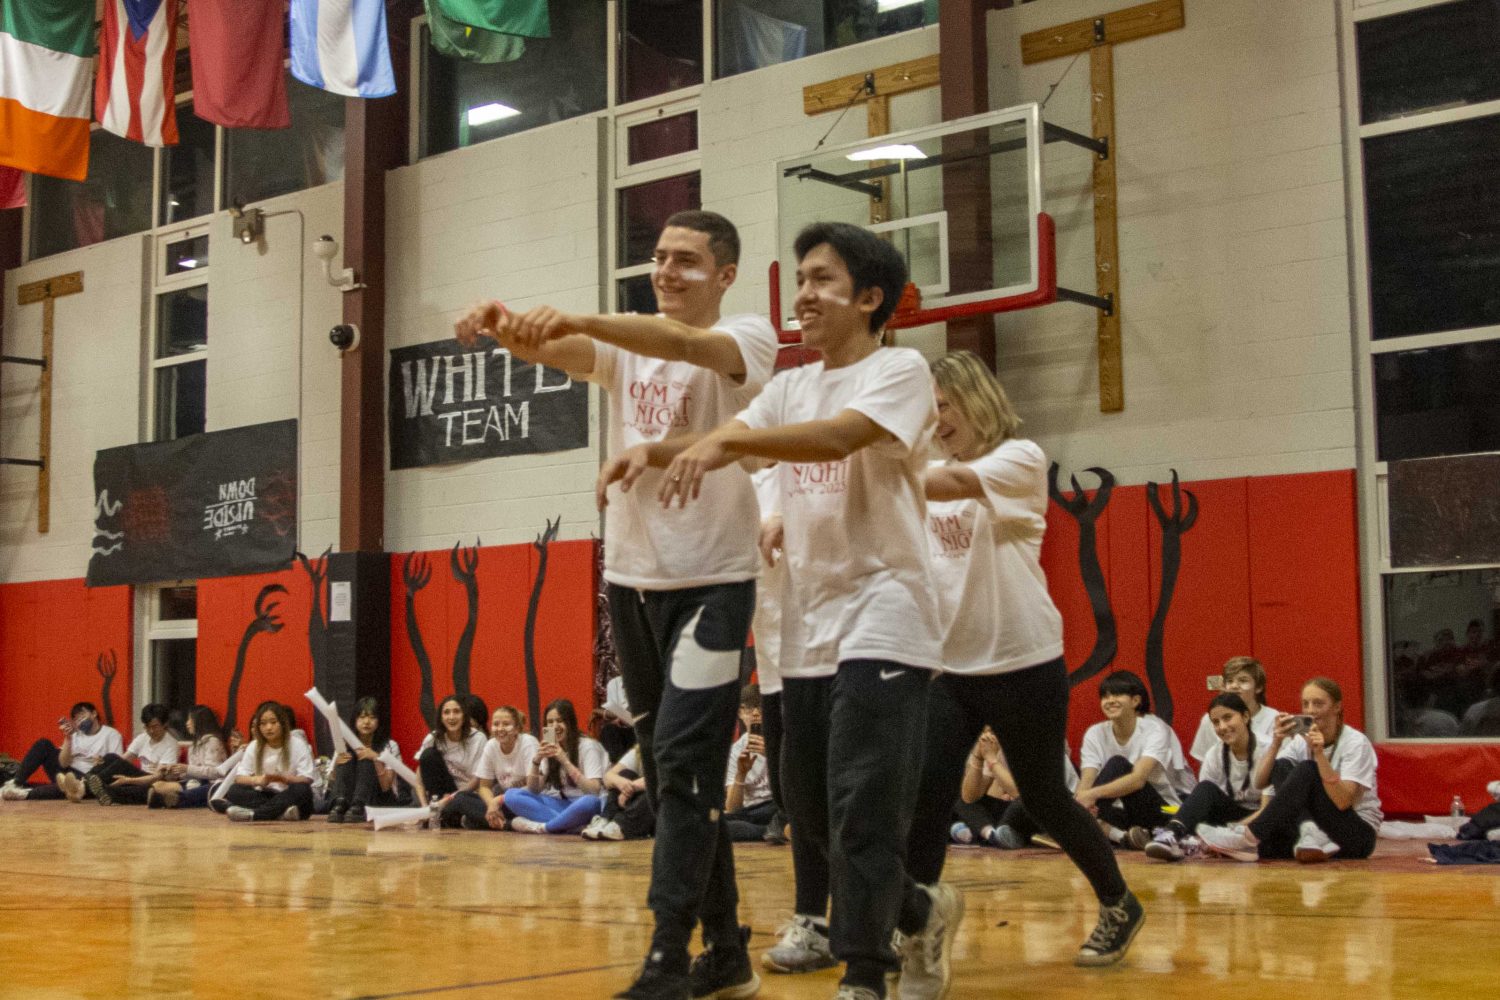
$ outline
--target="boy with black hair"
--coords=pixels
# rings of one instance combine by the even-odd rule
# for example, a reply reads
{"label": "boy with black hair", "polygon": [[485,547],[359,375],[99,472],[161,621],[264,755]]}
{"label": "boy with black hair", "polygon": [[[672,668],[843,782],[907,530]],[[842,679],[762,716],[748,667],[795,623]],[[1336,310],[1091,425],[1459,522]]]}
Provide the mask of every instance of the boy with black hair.
{"label": "boy with black hair", "polygon": [[86,791],[102,805],[121,804],[146,804],[150,786],[163,777],[163,770],[179,762],[181,749],[176,736],[168,728],[169,710],[164,704],[150,703],[142,709],[139,717],[143,728],[121,755],[109,754],[83,779]]}
{"label": "boy with black hair", "polygon": [[[620,456],[601,473],[601,484],[619,479],[628,490],[646,467],[670,463],[657,494],[668,507],[698,499],[715,481],[706,474],[749,457],[781,462],[783,549],[789,572],[787,612],[783,618],[784,795],[791,815],[793,839],[826,856],[832,873],[831,943],[834,955],[846,964],[837,1000],[882,1000],[886,974],[901,967],[891,941],[905,892],[904,851],[923,753],[928,681],[941,663],[941,631],[928,558],[921,477],[937,414],[927,362],[915,350],[882,347],[882,334],[906,281],[906,264],[890,245],[865,229],[842,223],[819,223],[805,228],[794,243],[799,263],[794,307],[807,346],[822,351],[823,361],[779,375],[739,416],[691,446],[656,446]],[[928,890],[925,929],[943,944],[951,942],[962,900]]]}
{"label": "boy with black hair", "polygon": [[[37,740],[23,758],[15,777],[0,792],[0,798],[8,800],[57,800],[65,797],[73,801],[81,801],[87,792],[82,779],[110,754],[120,754],[124,749],[123,739],[117,730],[100,722],[95,704],[82,700],[72,707],[67,717],[59,720],[58,729],[64,735],[60,746],[47,739]],[[44,771],[50,784],[31,788],[26,782],[39,767]]]}
{"label": "boy with black hair", "polygon": [[[597,499],[605,514],[605,574],[612,627],[647,784],[658,811],[648,904],[657,921],[648,956],[634,985],[617,995],[624,1000],[688,1000],[689,996],[745,1000],[760,988],[746,951],[749,929],[738,926],[733,856],[724,813],[726,772],[740,692],[741,660],[753,614],[759,515],[748,473],[739,470],[716,479],[709,504],[692,510],[669,510],[654,502],[649,491],[621,495],[609,504],[602,485]],[[775,331],[761,315],[721,316],[721,300],[736,278],[740,244],[734,224],[714,212],[692,211],[671,215],[657,240],[652,281],[661,315],[574,315],[543,306],[514,316],[497,302],[478,305],[455,325],[459,341],[471,344],[483,333],[520,359],[562,369],[600,385],[611,397],[608,453],[617,457],[629,448],[707,432],[746,406],[770,379],[777,349]],[[690,965],[688,949],[694,925],[701,921],[705,950]]]}

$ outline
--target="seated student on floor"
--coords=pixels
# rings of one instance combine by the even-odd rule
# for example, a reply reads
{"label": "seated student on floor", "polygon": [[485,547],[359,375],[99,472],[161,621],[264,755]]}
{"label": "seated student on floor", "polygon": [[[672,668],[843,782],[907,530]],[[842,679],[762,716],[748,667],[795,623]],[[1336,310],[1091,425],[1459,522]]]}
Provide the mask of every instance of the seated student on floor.
{"label": "seated student on floor", "polygon": [[[120,732],[100,721],[96,706],[87,701],[74,704],[67,717],[58,720],[58,728],[62,735],[61,746],[46,739],[38,739],[24,756],[14,777],[0,792],[0,796],[7,800],[56,800],[64,798],[80,802],[87,792],[82,779],[109,754],[121,754],[124,744]],[[44,771],[49,784],[28,788],[27,781],[39,769]]]}
{"label": "seated student on floor", "polygon": [[1144,848],[1148,857],[1171,862],[1198,855],[1202,845],[1194,837],[1200,824],[1216,825],[1248,822],[1260,810],[1263,792],[1254,783],[1253,776],[1261,760],[1271,752],[1270,740],[1263,741],[1255,730],[1250,709],[1240,694],[1226,691],[1212,698],[1208,713],[1215,730],[1217,747],[1209,751],[1203,759],[1199,782],[1183,801],[1176,814],[1155,832],[1153,841]]}
{"label": "seated student on floor", "polygon": [[506,793],[506,805],[515,817],[510,824],[512,830],[525,833],[577,833],[603,810],[599,795],[608,766],[607,753],[599,742],[579,734],[575,709],[570,700],[558,699],[549,704],[544,714],[543,739],[538,749],[525,787]]}
{"label": "seated student on floor", "polygon": [[[438,706],[438,727],[425,737],[416,754],[418,785],[415,790],[420,804],[446,807],[451,796],[477,787],[479,779],[476,774],[486,741],[484,730],[475,728],[468,706],[457,695],[449,695]],[[459,825],[459,814],[455,813],[444,822],[451,826]]]}
{"label": "seated student on floor", "polygon": [[150,787],[181,759],[181,748],[176,737],[167,727],[168,708],[159,702],[145,705],[140,714],[143,731],[134,738],[123,754],[109,754],[84,779],[86,789],[101,805],[122,804],[144,804],[147,800]]}
{"label": "seated student on floor", "polygon": [[233,821],[307,820],[315,807],[314,783],[319,779],[312,749],[305,736],[296,730],[294,715],[288,706],[269,700],[257,707],[251,728],[254,738],[247,747],[223,796],[228,803],[227,815]]}
{"label": "seated student on floor", "polygon": [[743,733],[731,747],[726,783],[725,821],[733,841],[762,841],[776,811],[771,789],[768,762],[762,727],[762,701],[758,684],[749,684],[742,689],[739,714]]}
{"label": "seated student on floor", "polygon": [[[1235,656],[1226,661],[1221,672],[1224,693],[1238,693],[1248,710],[1252,726],[1258,742],[1263,745],[1269,745],[1272,736],[1278,711],[1265,704],[1267,677],[1262,664],[1257,659],[1246,656]],[[1206,713],[1201,719],[1190,748],[1191,757],[1201,765],[1211,752],[1217,751],[1220,741],[1216,733],[1216,727]]]}
{"label": "seated student on floor", "polygon": [[1087,729],[1081,749],[1081,778],[1074,795],[1078,802],[1096,812],[1113,844],[1141,850],[1152,840],[1152,831],[1165,821],[1164,806],[1176,806],[1197,782],[1186,765],[1180,742],[1173,729],[1150,712],[1150,694],[1138,676],[1122,669],[1109,674],[1099,686],[1100,705],[1106,720]]}
{"label": "seated student on floor", "polygon": [[474,790],[458,792],[443,807],[441,823],[446,826],[460,825],[465,829],[505,830],[504,799],[508,792],[525,786],[539,743],[535,737],[524,732],[525,716],[513,706],[501,706],[495,710],[490,720],[490,737],[485,744],[475,773],[479,783]]}
{"label": "seated student on floor", "polygon": [[638,745],[634,745],[609,769],[603,780],[604,790],[601,794],[604,809],[580,832],[585,839],[618,841],[649,838],[654,834],[655,818],[649,798],[645,793],[646,783],[643,776]]}
{"label": "seated student on floor", "polygon": [[1254,784],[1261,789],[1271,785],[1276,770],[1275,794],[1258,816],[1244,824],[1199,827],[1199,835],[1207,849],[1238,860],[1293,857],[1304,863],[1324,861],[1336,855],[1352,859],[1366,859],[1373,853],[1382,816],[1376,781],[1377,758],[1368,737],[1343,722],[1341,687],[1333,680],[1321,677],[1309,680],[1301,692],[1302,715],[1280,715],[1268,752],[1255,769]]}
{"label": "seated student on floor", "polygon": [[218,719],[212,709],[203,705],[194,705],[187,715],[186,726],[191,743],[187,751],[187,762],[173,764],[162,772],[148,790],[146,804],[152,808],[200,807],[206,805],[213,786],[228,775],[225,769],[227,754]]}
{"label": "seated student on floor", "polygon": [[356,701],[350,720],[352,728],[361,741],[361,746],[335,756],[328,819],[330,823],[364,823],[368,806],[396,806],[400,803],[401,789],[396,775],[379,757],[387,750],[399,757],[399,746],[388,734],[378,701],[371,696]]}
{"label": "seated student on floor", "polygon": [[[989,727],[985,727],[969,755],[960,791],[960,800],[955,806],[955,822],[951,829],[951,839],[962,844],[980,843],[1006,850],[1019,849],[1035,836],[1044,835],[1041,828],[1024,808],[997,738]],[[1079,777],[1064,743],[1062,750],[1066,785],[1070,794],[1076,790]],[[1056,846],[1049,839],[1045,846]]]}

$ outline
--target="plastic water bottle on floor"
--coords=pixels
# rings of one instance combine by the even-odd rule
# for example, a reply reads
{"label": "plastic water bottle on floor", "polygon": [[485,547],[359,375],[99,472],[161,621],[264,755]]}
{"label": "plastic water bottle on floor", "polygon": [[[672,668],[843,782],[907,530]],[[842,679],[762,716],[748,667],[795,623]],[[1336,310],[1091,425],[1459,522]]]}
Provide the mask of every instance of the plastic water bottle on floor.
{"label": "plastic water bottle on floor", "polygon": [[1450,809],[1450,817],[1460,819],[1466,817],[1466,812],[1461,795],[1454,795]]}

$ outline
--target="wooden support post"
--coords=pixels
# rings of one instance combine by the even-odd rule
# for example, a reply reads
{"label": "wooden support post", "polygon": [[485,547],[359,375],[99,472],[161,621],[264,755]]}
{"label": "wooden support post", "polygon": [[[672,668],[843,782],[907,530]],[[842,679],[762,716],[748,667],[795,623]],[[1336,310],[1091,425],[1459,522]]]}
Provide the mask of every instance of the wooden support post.
{"label": "wooden support post", "polygon": [[74,272],[49,279],[26,284],[18,287],[18,306],[42,302],[43,310],[41,367],[39,387],[38,522],[38,532],[44,534],[50,531],[50,455],[52,395],[52,386],[54,370],[54,350],[55,302],[57,298],[83,292],[82,272]]}
{"label": "wooden support post", "polygon": [[1095,156],[1092,173],[1093,185],[1095,260],[1098,295],[1111,299],[1114,307],[1108,311],[1098,310],[1096,335],[1098,356],[1099,405],[1101,412],[1120,412],[1124,407],[1119,268],[1113,74],[1113,45],[1102,45],[1091,49],[1091,95],[1093,136],[1107,142],[1110,153],[1107,157]]}
{"label": "wooden support post", "polygon": [[[880,95],[867,101],[867,134],[872,138],[890,133],[890,96]],[[880,199],[871,198],[870,217],[871,224],[885,221],[892,217],[891,199],[893,186],[889,177],[882,177],[876,182],[882,191]],[[901,209],[906,212],[906,205]]]}

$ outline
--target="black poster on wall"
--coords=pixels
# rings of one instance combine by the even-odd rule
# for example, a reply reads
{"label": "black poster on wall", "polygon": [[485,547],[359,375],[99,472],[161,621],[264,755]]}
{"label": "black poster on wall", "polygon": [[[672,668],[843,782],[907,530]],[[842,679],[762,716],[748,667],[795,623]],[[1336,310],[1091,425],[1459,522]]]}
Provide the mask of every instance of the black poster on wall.
{"label": "black poster on wall", "polygon": [[86,584],[100,586],[223,576],[283,569],[294,556],[297,520],[297,420],[288,420],[190,436],[175,441],[120,447],[97,452],[94,466],[95,528]]}
{"label": "black poster on wall", "polygon": [[588,385],[571,379],[561,371],[517,360],[506,350],[492,346],[465,348],[452,339],[391,350],[389,377],[389,420],[390,466],[393,470],[460,462],[493,457],[562,451],[585,447],[588,442]]}

